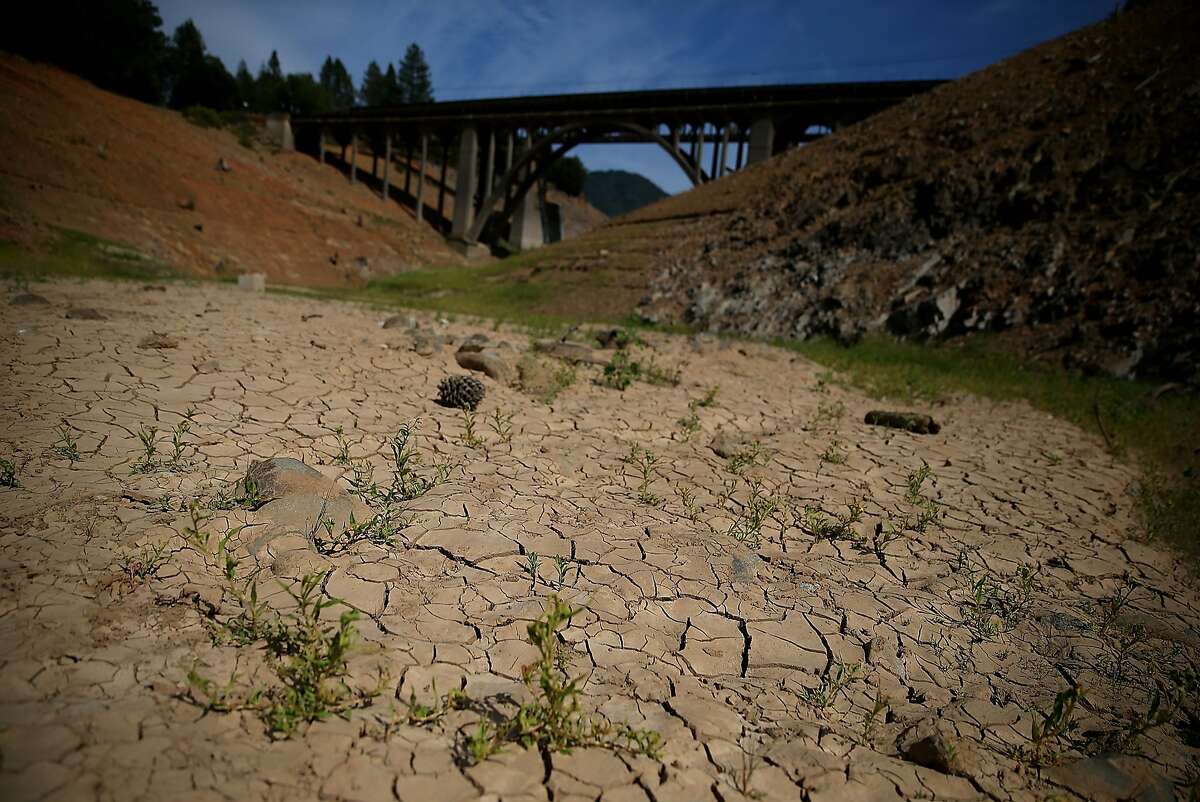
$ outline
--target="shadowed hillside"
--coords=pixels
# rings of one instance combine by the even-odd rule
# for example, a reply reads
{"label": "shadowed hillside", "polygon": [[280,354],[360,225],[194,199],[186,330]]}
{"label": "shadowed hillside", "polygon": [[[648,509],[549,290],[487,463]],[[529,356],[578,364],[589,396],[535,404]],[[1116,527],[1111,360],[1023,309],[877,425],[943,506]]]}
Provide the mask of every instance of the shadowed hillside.
{"label": "shadowed hillside", "polygon": [[584,192],[590,203],[610,217],[616,217],[643,207],[668,196],[665,192],[650,180],[638,174],[620,170],[589,172],[585,181]]}
{"label": "shadowed hillside", "polygon": [[1200,174],[1195,135],[1200,126],[1200,63],[1194,56],[1200,13],[1193,3],[1162,0],[1035,48],[826,138],[691,192],[669,198],[612,223],[562,251],[540,257],[541,280],[553,283],[557,266],[574,273],[588,263],[580,254],[606,252],[597,268],[621,271],[621,291],[594,294],[597,304],[610,305],[642,288],[639,311],[647,319],[771,337],[805,338],[827,334],[847,341],[874,329],[918,339],[990,332],[1014,352],[1089,370],[1196,380],[1200,311],[1196,243],[1200,236]]}

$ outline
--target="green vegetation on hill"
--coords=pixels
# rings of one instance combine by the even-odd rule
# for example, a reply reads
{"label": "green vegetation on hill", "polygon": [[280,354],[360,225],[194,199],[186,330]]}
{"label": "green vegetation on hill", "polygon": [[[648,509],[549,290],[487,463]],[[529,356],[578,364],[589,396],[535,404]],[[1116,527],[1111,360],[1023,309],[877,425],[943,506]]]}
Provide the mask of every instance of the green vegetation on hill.
{"label": "green vegetation on hill", "polygon": [[636,210],[668,196],[668,194],[650,180],[638,174],[620,170],[588,172],[584,183],[584,194],[590,204],[603,212],[611,218]]}

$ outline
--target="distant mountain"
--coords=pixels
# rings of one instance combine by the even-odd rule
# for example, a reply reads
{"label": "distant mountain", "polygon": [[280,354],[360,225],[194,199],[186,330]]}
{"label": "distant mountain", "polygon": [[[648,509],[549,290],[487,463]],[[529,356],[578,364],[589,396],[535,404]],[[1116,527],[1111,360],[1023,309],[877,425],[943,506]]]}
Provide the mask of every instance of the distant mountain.
{"label": "distant mountain", "polygon": [[584,186],[584,194],[590,204],[603,212],[611,218],[636,210],[668,196],[661,188],[642,175],[619,170],[588,172]]}

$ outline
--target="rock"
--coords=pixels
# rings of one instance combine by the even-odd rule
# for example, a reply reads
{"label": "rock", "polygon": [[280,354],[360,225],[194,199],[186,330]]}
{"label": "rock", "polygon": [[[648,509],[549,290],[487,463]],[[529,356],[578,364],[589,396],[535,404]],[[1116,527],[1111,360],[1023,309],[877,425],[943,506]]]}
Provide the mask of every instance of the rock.
{"label": "rock", "polygon": [[747,552],[733,554],[731,564],[731,582],[755,582],[762,564],[762,559],[755,554]]}
{"label": "rock", "polygon": [[925,414],[874,410],[867,413],[864,420],[866,424],[894,428],[920,434],[937,434],[941,428],[939,424],[933,420],[931,416]]}
{"label": "rock", "polygon": [[[968,753],[957,740],[940,732],[934,731],[923,735],[919,734],[905,745],[901,747],[901,754],[908,760],[918,765],[944,773],[959,776],[970,776]],[[922,731],[928,727],[914,729]]]}
{"label": "rock", "polygon": [[108,320],[107,316],[93,308],[87,307],[71,307],[65,314],[66,319],[87,320]]}
{"label": "rock", "polygon": [[335,482],[299,460],[287,457],[276,457],[256,462],[251,465],[241,483],[242,493],[250,483],[254,483],[258,497],[263,500],[303,494],[326,495],[331,489],[335,493],[344,492]]}
{"label": "rock", "polygon": [[216,165],[216,170],[223,172],[231,172],[233,168],[222,156],[218,161]]}
{"label": "rock", "polygon": [[534,350],[565,361],[598,365],[606,365],[610,363],[608,359],[594,352],[592,348],[583,344],[569,341],[545,340],[540,340],[533,343]]}
{"label": "rock", "polygon": [[13,297],[10,301],[10,305],[49,305],[49,300],[42,296],[34,293],[22,293]]}
{"label": "rock", "polygon": [[196,209],[195,199],[191,197],[187,197],[177,201],[177,205],[183,210],[192,211]]}
{"label": "rock", "polygon": [[266,286],[266,276],[262,273],[247,273],[239,275],[238,280],[238,287],[244,291],[260,293],[265,292]]}
{"label": "rock", "polygon": [[418,327],[416,316],[395,314],[387,318],[380,323],[380,327],[384,329],[401,328],[407,328],[414,329]]}
{"label": "rock", "polygon": [[173,349],[178,347],[178,341],[166,335],[157,333],[153,333],[143,338],[138,344],[138,348],[149,349]]}
{"label": "rock", "polygon": [[490,340],[486,334],[477,333],[470,336],[463,341],[458,350],[460,352],[479,352],[484,350],[488,347]]}
{"label": "rock", "polygon": [[438,352],[442,349],[444,342],[440,336],[425,332],[419,332],[413,333],[411,350],[421,356],[428,357]]}
{"label": "rock", "polygon": [[202,233],[204,229],[203,223],[195,223],[193,227],[195,230]]}
{"label": "rock", "polygon": [[514,369],[509,361],[496,350],[465,351],[461,349],[454,356],[459,366],[465,369],[484,373],[494,380],[507,384],[514,377]]}
{"label": "rock", "polygon": [[1171,802],[1176,799],[1173,784],[1145,759],[1131,756],[1114,754],[1103,754],[1067,765],[1046,769],[1043,774],[1053,782],[1070,790],[1081,797],[1098,802]]}
{"label": "rock", "polygon": [[162,285],[158,285],[146,284],[148,285],[143,285],[142,290],[148,292],[152,291],[157,292],[166,292],[166,286]]}
{"label": "rock", "polygon": [[715,434],[710,442],[709,447],[716,455],[724,459],[728,459],[740,451],[747,441],[745,437],[738,433],[721,429]]}

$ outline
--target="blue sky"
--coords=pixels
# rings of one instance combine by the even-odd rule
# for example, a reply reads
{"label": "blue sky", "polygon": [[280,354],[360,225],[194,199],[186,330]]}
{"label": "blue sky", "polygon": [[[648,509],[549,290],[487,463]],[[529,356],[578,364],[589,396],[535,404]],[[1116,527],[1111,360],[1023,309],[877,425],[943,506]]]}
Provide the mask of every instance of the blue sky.
{"label": "blue sky", "polygon": [[[655,0],[313,0],[156,0],[168,33],[190,16],[200,28],[210,49],[232,70],[244,58],[254,72],[275,48],[286,72],[317,71],[327,54],[340,57],[358,82],[369,60],[398,62],[409,42],[418,42],[427,54],[438,100],[567,92],[753,84],[959,77],[1038,43],[1104,18],[1113,9],[1114,0],[770,0],[662,2]],[[642,173],[671,193],[688,188],[682,173],[655,145],[583,146],[575,151],[590,169],[625,169]]]}

